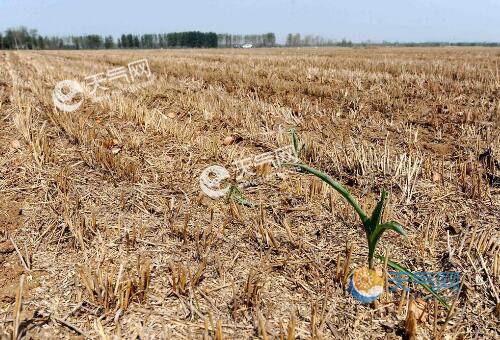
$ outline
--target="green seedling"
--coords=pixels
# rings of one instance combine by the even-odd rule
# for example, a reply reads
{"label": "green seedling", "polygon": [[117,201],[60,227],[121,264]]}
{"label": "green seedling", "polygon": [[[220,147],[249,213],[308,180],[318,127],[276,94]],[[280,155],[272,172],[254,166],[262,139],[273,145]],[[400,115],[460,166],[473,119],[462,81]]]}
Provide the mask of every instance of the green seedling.
{"label": "green seedling", "polygon": [[227,199],[229,200],[233,200],[237,203],[251,208],[256,206],[255,203],[254,203],[250,201],[245,198],[242,192],[236,185],[232,185],[227,195]]}
{"label": "green seedling", "polygon": [[290,132],[291,136],[291,140],[293,148],[294,156],[297,158],[295,159],[299,159],[300,153],[304,150],[306,145],[299,140],[295,129],[291,127]]}
{"label": "green seedling", "polygon": [[[406,237],[404,229],[399,223],[392,221],[381,224],[381,218],[384,207],[385,200],[387,199],[387,192],[383,189],[379,201],[372,212],[371,217],[363,210],[357,201],[346,188],[326,174],[313,168],[301,163],[295,163],[289,165],[296,167],[316,176],[331,186],[335,190],[340,193],[355,210],[362,222],[364,230],[366,235],[368,247],[368,259],[369,269],[374,270],[374,257],[383,261],[385,260],[384,256],[379,255],[375,255],[377,245],[383,233],[387,230],[392,230]],[[401,265],[388,259],[388,266],[405,274],[414,282],[419,284],[432,295],[446,308],[450,308],[444,299],[428,284],[419,283],[415,275]],[[291,129],[292,141],[293,147],[296,152],[298,156],[299,145],[303,145],[299,141],[294,129]]]}
{"label": "green seedling", "polygon": [[[363,210],[357,201],[346,188],[325,173],[308,166],[302,163],[289,164],[306,172],[314,175],[329,185],[335,190],[341,194],[354,209],[360,218],[367,238],[368,250],[368,262],[370,271],[374,269],[374,256],[377,245],[384,232],[387,230],[392,230],[406,237],[406,234],[403,228],[398,222],[392,221],[381,223],[381,217],[383,212],[385,200],[387,199],[387,193],[384,189],[382,191],[380,199],[370,216]],[[294,128],[290,129],[294,152],[298,155],[303,145],[299,140]]]}
{"label": "green seedling", "polygon": [[357,201],[346,188],[326,174],[304,164],[298,163],[291,164],[301,169],[306,172],[316,176],[329,185],[343,196],[346,200],[354,209],[360,218],[367,238],[368,250],[368,261],[369,269],[374,270],[374,256],[377,245],[384,232],[387,230],[392,230],[404,236],[407,236],[403,228],[398,222],[392,221],[381,223],[381,218],[387,196],[387,192],[383,189],[379,201],[373,210],[371,216],[368,216],[366,212],[361,207]]}

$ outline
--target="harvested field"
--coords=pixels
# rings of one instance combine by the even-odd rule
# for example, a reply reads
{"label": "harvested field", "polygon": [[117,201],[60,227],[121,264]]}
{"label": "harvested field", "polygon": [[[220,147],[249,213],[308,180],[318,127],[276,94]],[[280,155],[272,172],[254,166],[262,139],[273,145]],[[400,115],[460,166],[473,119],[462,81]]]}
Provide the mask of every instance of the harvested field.
{"label": "harvested field", "polygon": [[[29,51],[0,52],[0,338],[17,334],[33,338],[112,337],[136,338],[293,339],[399,338],[415,334],[419,338],[498,338],[500,259],[500,48],[318,48],[241,50]],[[452,308],[448,311],[417,284],[405,295],[402,290],[387,292],[373,305],[363,305],[346,293],[344,279],[350,269],[366,265],[366,240],[360,221],[340,195],[314,177],[288,167],[260,166],[242,180],[232,178],[253,206],[245,206],[232,199],[207,197],[200,189],[199,176],[206,167],[219,164],[235,175],[234,162],[291,145],[289,129],[294,127],[305,146],[300,155],[302,161],[324,171],[347,187],[369,211],[384,188],[390,195],[383,219],[400,221],[408,234],[406,238],[389,231],[379,243],[378,254],[389,253],[389,257],[415,272],[460,272],[462,283],[460,294],[447,289],[441,293]],[[155,79],[147,86],[133,90],[119,90],[109,99],[97,103],[87,100],[73,113],[55,109],[52,96],[55,83],[67,79],[77,80],[128,64],[146,58]]]}

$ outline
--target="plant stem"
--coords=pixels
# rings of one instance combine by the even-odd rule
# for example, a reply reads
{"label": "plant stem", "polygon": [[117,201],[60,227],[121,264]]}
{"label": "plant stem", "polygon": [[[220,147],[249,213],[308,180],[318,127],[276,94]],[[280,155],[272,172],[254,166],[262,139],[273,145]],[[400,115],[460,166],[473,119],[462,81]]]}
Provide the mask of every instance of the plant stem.
{"label": "plant stem", "polygon": [[[369,247],[368,259],[369,267],[370,270],[374,270],[374,257],[375,249],[371,247]],[[369,240],[368,238],[368,242],[370,242]]]}

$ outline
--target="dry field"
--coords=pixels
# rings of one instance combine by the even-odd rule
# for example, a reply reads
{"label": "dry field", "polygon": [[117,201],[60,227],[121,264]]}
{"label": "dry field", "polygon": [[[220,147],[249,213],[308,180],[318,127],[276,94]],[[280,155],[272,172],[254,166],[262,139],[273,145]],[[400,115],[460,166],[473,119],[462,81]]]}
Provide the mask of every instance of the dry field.
{"label": "dry field", "polygon": [[[416,330],[418,338],[499,338],[500,232],[500,50],[492,48],[348,49],[307,49],[107,51],[0,51],[0,338],[16,335],[34,338],[212,338],[217,339],[272,338],[400,338]],[[384,220],[397,219],[409,234],[406,238],[388,231],[377,250],[414,271],[458,271],[463,279],[460,294],[447,290],[442,293],[452,307],[449,312],[417,285],[406,295],[400,290],[385,293],[376,304],[362,305],[345,292],[344,275],[351,269],[365,264],[367,251],[361,224],[343,198],[313,177],[289,168],[259,167],[242,188],[245,197],[257,205],[249,208],[231,199],[212,199],[200,192],[199,175],[209,165],[220,164],[234,173],[232,162],[290,145],[289,128],[294,127],[306,146],[300,158],[346,185],[365,207],[371,208],[383,187],[390,193]],[[146,57],[156,80],[149,86],[135,91],[126,91],[97,104],[86,99],[78,110],[68,113],[54,109],[52,90],[60,80],[84,78]],[[408,321],[409,309],[418,320]]]}

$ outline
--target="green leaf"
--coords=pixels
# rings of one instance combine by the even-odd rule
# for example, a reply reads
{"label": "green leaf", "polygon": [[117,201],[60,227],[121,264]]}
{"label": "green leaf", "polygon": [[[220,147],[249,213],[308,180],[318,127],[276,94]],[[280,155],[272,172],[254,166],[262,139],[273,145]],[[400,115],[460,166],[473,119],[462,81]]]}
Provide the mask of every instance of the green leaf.
{"label": "green leaf", "polygon": [[377,225],[379,225],[384,206],[384,203],[387,197],[387,192],[384,190],[382,190],[380,199],[373,211],[370,220],[370,233],[374,231]]}
{"label": "green leaf", "polygon": [[231,199],[240,204],[249,207],[256,207],[255,203],[252,202],[246,199],[241,191],[237,186],[233,185],[230,190],[228,194],[228,198]]}
{"label": "green leaf", "polygon": [[[392,261],[388,259],[387,264],[390,267],[405,274],[406,275],[414,282],[418,284],[432,295],[448,310],[450,309],[450,306],[446,303],[445,299],[436,292],[431,286],[427,284],[419,283],[419,281],[416,276],[407,269],[401,265],[396,262]],[[381,261],[385,261],[385,257],[378,254],[374,256]]]}
{"label": "green leaf", "polygon": [[373,257],[378,243],[383,233],[387,230],[392,230],[404,236],[407,236],[403,228],[399,223],[392,221],[382,224],[378,224],[372,232],[368,237],[368,244],[369,250],[368,257],[369,267],[373,270]]}
{"label": "green leaf", "polygon": [[290,130],[292,141],[293,148],[294,150],[294,154],[296,158],[299,158],[300,148],[301,150],[300,143],[298,137],[294,128],[290,129]]}
{"label": "green leaf", "polygon": [[403,228],[399,223],[394,221],[390,221],[382,224],[378,224],[373,231],[373,232],[371,236],[372,240],[379,239],[384,231],[388,230],[392,230],[406,237],[406,233]]}
{"label": "green leaf", "polygon": [[339,183],[332,179],[331,177],[324,173],[315,169],[304,164],[295,163],[290,165],[300,168],[307,172],[316,176],[328,184],[334,189],[342,195],[355,210],[359,216],[366,229],[366,222],[368,221],[368,217],[354,197],[350,193],[350,192]]}

